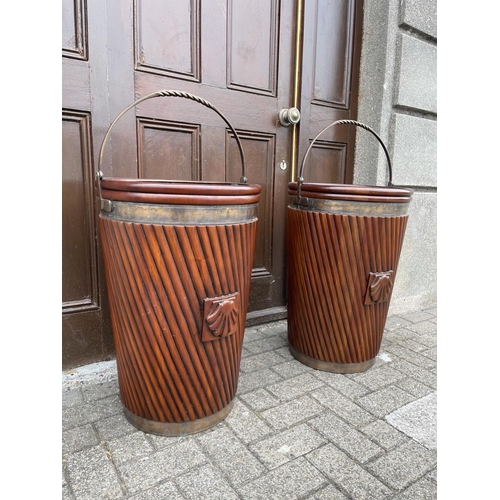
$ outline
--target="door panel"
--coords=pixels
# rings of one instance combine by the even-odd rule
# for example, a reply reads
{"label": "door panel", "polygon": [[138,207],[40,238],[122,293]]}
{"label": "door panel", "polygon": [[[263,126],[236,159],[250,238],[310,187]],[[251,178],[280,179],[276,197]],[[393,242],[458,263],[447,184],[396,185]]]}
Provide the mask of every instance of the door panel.
{"label": "door panel", "polygon": [[137,125],[138,134],[137,139],[139,156],[138,161],[138,178],[163,179],[167,170],[170,178],[180,180],[200,180],[199,163],[200,129],[198,125],[179,124],[172,122],[156,120],[149,120],[145,118],[137,118]]}
{"label": "door panel", "polygon": [[62,178],[63,182],[62,201],[63,205],[62,218],[62,227],[66,237],[63,241],[62,256],[63,273],[62,278],[63,310],[72,312],[94,310],[98,308],[98,303],[96,263],[97,249],[95,243],[95,234],[93,210],[93,194],[89,180],[92,176],[90,137],[90,118],[88,113],[64,112],[62,124],[62,141],[63,145],[62,158]]}
{"label": "door panel", "polygon": [[200,34],[201,30],[200,21],[200,0],[165,0],[161,2],[157,0],[137,0],[134,4],[134,18],[136,70],[144,72],[196,81],[200,81]]}
{"label": "door panel", "polygon": [[[298,11],[304,0],[259,0],[248,2],[229,0],[134,0],[91,2],[84,0],[63,0],[63,251],[63,367],[107,359],[113,352],[102,261],[96,230],[97,209],[93,196],[93,181],[102,140],[111,121],[137,98],[161,89],[181,90],[200,96],[215,105],[236,128],[243,144],[248,182],[262,185],[257,239],[247,322],[251,324],[286,317],[286,252],[285,243],[287,188],[296,151],[292,151],[292,139],[298,132],[300,158],[312,137],[334,117],[353,117],[355,112],[357,69],[354,16],[362,2],[343,0],[308,0],[304,13],[302,71],[294,66]],[[115,127],[107,144],[101,168],[105,176],[218,181],[238,181],[241,176],[241,162],[235,139],[217,114],[192,100],[170,97],[147,100],[129,111]],[[312,174],[324,182],[351,182],[352,168],[351,132],[344,130],[323,138],[311,152]],[[290,107],[296,91],[300,90],[301,123],[296,127],[282,127],[277,120],[280,109]],[[300,73],[303,79],[301,88],[292,86]],[[279,166],[282,161],[289,167],[283,171]]]}
{"label": "door panel", "polygon": [[[298,169],[307,148],[316,135],[329,124],[341,119],[355,119],[357,111],[357,99],[361,43],[362,1],[356,0],[309,0],[305,2],[304,19],[304,34],[302,64],[301,111]],[[331,128],[322,134],[311,151],[304,172],[305,182],[352,183],[356,126],[339,125]],[[326,168],[326,148],[330,148],[332,155],[328,160],[330,167]],[[314,161],[321,161],[317,166]]]}
{"label": "door panel", "polygon": [[227,29],[228,33],[227,51],[227,88],[267,95],[276,96],[276,91],[278,76],[278,62],[279,6],[278,0],[258,0],[251,2],[240,2],[232,0],[227,3],[229,4]]}
{"label": "door panel", "polygon": [[[149,32],[151,26],[146,24],[144,12],[148,11],[147,18],[155,18],[155,26],[162,25],[162,19],[172,12],[171,3],[136,0],[135,28],[138,54],[135,76],[136,96],[141,96],[159,89],[183,90],[200,96],[212,103],[227,117],[242,139],[248,181],[262,185],[258,232],[249,306],[249,319],[265,316],[265,309],[281,309],[282,318],[286,313],[283,252],[284,224],[276,224],[275,220],[283,220],[286,202],[283,190],[275,190],[277,175],[282,185],[287,183],[286,173],[277,168],[276,157],[287,158],[290,148],[290,134],[278,124],[276,118],[281,107],[289,103],[291,88],[290,63],[293,53],[293,4],[276,0],[261,0],[254,2],[219,1],[203,2],[183,2],[176,4],[175,29],[192,48],[176,61],[173,55],[165,54],[165,59],[153,58],[165,46],[174,44],[168,31]],[[173,134],[163,134],[162,144],[165,161],[153,171],[156,178],[185,179],[190,172],[192,180],[237,181],[242,177],[240,159],[234,138],[230,139],[224,123],[218,115],[197,103],[176,98],[163,98],[141,103],[136,110],[136,116],[151,123],[175,122],[180,127],[199,127],[199,151],[191,149],[192,161],[189,167],[189,148],[180,149]],[[207,32],[212,35],[196,42],[195,35]],[[278,46],[283,72],[278,85],[279,67]],[[155,60],[156,71],[151,70],[152,62],[145,70],[145,65]],[[202,74],[201,83],[196,81],[196,74]],[[177,167],[181,163],[185,165],[181,172]],[[273,245],[273,237],[282,243]],[[160,141],[154,155],[159,155]],[[139,143],[139,158],[143,154]],[[195,66],[202,62],[198,71]]]}

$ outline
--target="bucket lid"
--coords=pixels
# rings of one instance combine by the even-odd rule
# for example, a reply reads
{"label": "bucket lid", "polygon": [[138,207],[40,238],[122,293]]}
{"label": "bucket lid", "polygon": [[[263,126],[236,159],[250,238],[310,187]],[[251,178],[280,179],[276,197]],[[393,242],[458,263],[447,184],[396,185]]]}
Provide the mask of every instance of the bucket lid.
{"label": "bucket lid", "polygon": [[[318,198],[335,200],[358,201],[374,202],[395,203],[410,203],[413,194],[413,190],[409,188],[395,187],[385,187],[361,185],[338,184],[320,183],[302,183],[301,196],[307,198]],[[288,185],[288,194],[292,196],[297,196],[297,182],[290,182]]]}
{"label": "bucket lid", "polygon": [[115,201],[122,201],[144,203],[167,204],[208,205],[229,205],[258,203],[260,200],[261,186],[256,184],[248,184],[224,182],[192,181],[177,181],[142,179],[133,179],[105,177],[101,179],[102,194],[103,198]]}

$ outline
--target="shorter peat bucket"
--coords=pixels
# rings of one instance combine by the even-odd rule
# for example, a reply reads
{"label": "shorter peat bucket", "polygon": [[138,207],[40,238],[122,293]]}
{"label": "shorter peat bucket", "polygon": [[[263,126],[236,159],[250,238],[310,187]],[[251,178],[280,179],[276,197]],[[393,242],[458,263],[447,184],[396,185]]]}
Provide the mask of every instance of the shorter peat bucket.
{"label": "shorter peat bucket", "polygon": [[[101,149],[96,184],[101,207],[99,225],[117,365],[120,394],[126,418],[138,429],[158,435],[175,436],[200,432],[216,425],[230,413],[237,388],[257,228],[257,211],[262,186],[247,183],[243,150],[237,133],[221,112],[205,100],[185,92],[161,90],[140,98],[117,116],[105,135]],[[125,112],[146,99],[167,96],[191,99],[215,111],[231,129],[239,148],[243,174],[239,183],[107,178],[100,172],[104,147],[113,126]]]}
{"label": "shorter peat bucket", "polygon": [[[413,193],[411,189],[393,187],[392,182],[392,168],[387,149],[378,135],[369,126],[353,120],[338,120],[322,130],[311,143],[303,159],[297,181],[289,183],[290,203],[288,207],[288,340],[290,353],[302,363],[315,369],[339,373],[353,373],[365,371],[373,365],[380,348],[408,218],[408,209]],[[327,129],[338,124],[356,125],[372,133],[383,147],[388,162],[389,174],[388,187],[316,183],[305,183],[303,177],[304,166],[309,152],[317,138]]]}

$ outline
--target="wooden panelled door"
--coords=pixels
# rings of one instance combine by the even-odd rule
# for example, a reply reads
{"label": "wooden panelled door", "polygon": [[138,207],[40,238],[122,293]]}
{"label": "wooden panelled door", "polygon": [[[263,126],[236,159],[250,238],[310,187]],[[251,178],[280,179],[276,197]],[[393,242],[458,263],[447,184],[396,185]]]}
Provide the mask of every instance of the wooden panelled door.
{"label": "wooden panelled door", "polygon": [[[286,228],[287,184],[295,175],[299,160],[313,137],[336,118],[356,118],[356,109],[362,10],[361,0],[255,0],[251,2],[232,0],[131,0],[92,2],[85,0],[63,0],[62,60],[63,78],[62,109],[63,291],[63,369],[109,359],[114,353],[96,220],[98,212],[93,185],[102,140],[112,120],[131,103],[149,93],[163,89],[187,91],[211,102],[227,117],[243,141],[248,181],[262,186],[258,231],[247,322],[253,324],[286,317]],[[236,144],[219,115],[195,102],[175,97],[149,99],[129,111],[115,127],[107,144],[102,167],[105,176],[218,181],[238,181],[242,170]],[[315,145],[308,161],[306,181],[352,182],[354,130],[332,130]],[[281,109],[298,106],[302,115],[298,125],[282,126],[277,118]]]}

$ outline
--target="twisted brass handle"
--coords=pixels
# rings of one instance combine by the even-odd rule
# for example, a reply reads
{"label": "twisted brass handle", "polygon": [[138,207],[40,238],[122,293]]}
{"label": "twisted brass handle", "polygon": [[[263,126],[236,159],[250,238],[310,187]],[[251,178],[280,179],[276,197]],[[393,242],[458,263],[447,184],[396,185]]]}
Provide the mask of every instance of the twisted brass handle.
{"label": "twisted brass handle", "polygon": [[159,97],[180,97],[192,100],[201,104],[216,112],[224,121],[228,126],[234,135],[239,149],[242,166],[242,176],[240,179],[240,183],[244,184],[248,181],[245,174],[245,162],[243,148],[239,137],[236,131],[225,116],[212,104],[204,99],[190,93],[173,90],[160,90],[142,97],[124,109],[115,119],[111,124],[106,133],[101,146],[98,163],[98,169],[96,176],[98,190],[98,194],[102,206],[102,195],[101,182],[103,175],[101,168],[103,157],[104,149],[111,131],[120,118],[127,112],[138,104],[148,99]]}

